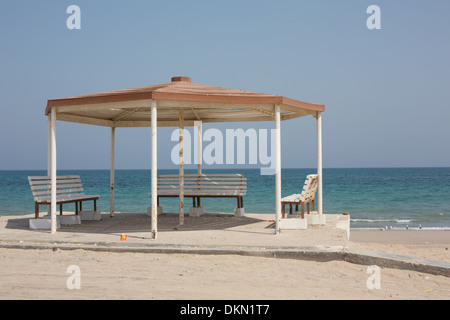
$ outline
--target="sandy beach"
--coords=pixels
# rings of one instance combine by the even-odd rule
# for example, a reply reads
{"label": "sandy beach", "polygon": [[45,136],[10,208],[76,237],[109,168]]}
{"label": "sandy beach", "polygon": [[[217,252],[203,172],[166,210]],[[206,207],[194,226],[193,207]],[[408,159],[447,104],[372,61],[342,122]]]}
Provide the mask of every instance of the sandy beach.
{"label": "sandy beach", "polygon": [[[420,299],[445,300],[450,298],[450,277],[415,271],[381,267],[379,271],[379,288],[370,288],[373,278],[367,265],[336,260],[326,261],[315,261],[310,259],[261,257],[236,254],[209,254],[121,252],[112,252],[78,249],[66,250],[55,245],[48,249],[35,249],[0,248],[0,299],[140,299],[163,300],[243,300],[297,300],[324,299],[351,300]],[[449,262],[450,231],[427,231],[352,231],[349,240],[339,238],[345,248],[369,250]],[[253,224],[239,222],[224,228],[207,229],[198,228],[184,232],[175,231],[181,244],[183,239],[194,246],[195,238],[211,240],[213,236],[224,245],[232,246],[228,242],[231,236],[236,241],[261,237],[292,247],[293,239],[300,240],[299,236],[319,234],[326,235],[325,229],[315,228],[308,230],[287,232],[278,236],[270,235],[271,230],[260,226],[269,223],[266,219]],[[55,237],[44,231],[33,231],[10,226],[19,224],[18,219],[1,217],[2,232],[0,243],[12,243],[20,238],[21,243],[42,242],[45,237],[57,242],[71,238],[81,243],[93,237],[92,233],[74,233],[75,228],[69,227]],[[74,265],[79,268],[80,289],[69,289],[67,284],[72,273],[67,268]],[[128,233],[127,245],[137,245],[148,240],[138,236],[145,233]],[[121,243],[115,231],[94,236],[110,237],[117,246]],[[168,228],[159,241],[163,243],[171,239],[171,232]],[[334,247],[338,244],[337,234],[331,234],[329,243]],[[201,225],[202,219],[196,219],[197,224]]]}

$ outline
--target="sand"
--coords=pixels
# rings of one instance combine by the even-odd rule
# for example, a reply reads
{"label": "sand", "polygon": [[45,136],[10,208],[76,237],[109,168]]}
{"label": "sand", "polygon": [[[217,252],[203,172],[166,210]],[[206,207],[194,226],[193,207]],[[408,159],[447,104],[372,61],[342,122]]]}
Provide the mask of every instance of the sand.
{"label": "sand", "polygon": [[[321,262],[286,259],[225,255],[152,254],[140,253],[115,253],[85,251],[0,249],[0,299],[183,299],[203,300],[208,299],[292,300],[317,299],[450,299],[450,278],[409,271],[390,269],[380,269],[380,289],[368,289],[367,282],[369,278],[368,267],[340,261]],[[80,289],[68,289],[67,282],[72,273],[67,273],[67,268],[72,265],[78,266],[80,271]]]}
{"label": "sand", "polygon": [[[351,299],[364,300],[415,299],[446,300],[450,298],[450,277],[408,270],[381,268],[378,274],[368,273],[368,266],[337,260],[322,262],[288,258],[277,258],[239,255],[235,254],[216,255],[114,252],[106,252],[85,250],[39,249],[14,249],[0,248],[0,299],[95,299],[204,300],[305,300],[320,299],[347,300]],[[349,240],[344,241],[344,247],[372,250],[450,262],[450,231],[353,231]],[[224,230],[213,230],[220,242],[229,239],[224,235],[241,236],[253,233],[248,224],[244,224],[243,229],[237,226]],[[49,236],[45,233],[11,228],[2,229],[11,236],[34,237]],[[73,274],[68,272],[68,267],[73,265],[79,268],[80,289],[69,289],[67,283]],[[290,237],[292,242],[300,231],[296,231],[275,239],[282,243]],[[182,235],[193,241],[198,231],[188,231]],[[73,233],[60,233],[61,240],[76,235]],[[379,276],[379,288],[373,287],[375,275]],[[271,232],[263,228],[260,233]],[[119,235],[113,232],[114,238]],[[167,238],[172,234],[168,231]]]}

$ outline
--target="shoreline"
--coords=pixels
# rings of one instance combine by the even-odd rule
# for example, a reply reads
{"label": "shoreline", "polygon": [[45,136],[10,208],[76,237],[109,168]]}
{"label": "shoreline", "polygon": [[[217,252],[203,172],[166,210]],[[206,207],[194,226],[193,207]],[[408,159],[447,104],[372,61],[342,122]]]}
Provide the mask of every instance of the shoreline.
{"label": "shoreline", "polygon": [[[391,225],[377,226],[356,226],[352,227],[352,220],[350,217],[350,230],[353,231],[450,231],[450,226],[408,226],[396,227]],[[33,211],[28,213],[20,213],[4,214],[0,213],[0,218],[5,217],[5,218],[24,217],[30,216],[34,215]],[[269,213],[248,213],[254,215],[271,215],[275,216],[275,214]],[[147,214],[142,212],[131,212],[126,211],[126,213],[135,214]],[[323,214],[338,215],[342,215],[339,213],[325,213]],[[164,212],[167,214],[172,214],[177,215],[177,213]],[[40,215],[45,214],[44,212]],[[119,211],[115,213],[120,213]]]}

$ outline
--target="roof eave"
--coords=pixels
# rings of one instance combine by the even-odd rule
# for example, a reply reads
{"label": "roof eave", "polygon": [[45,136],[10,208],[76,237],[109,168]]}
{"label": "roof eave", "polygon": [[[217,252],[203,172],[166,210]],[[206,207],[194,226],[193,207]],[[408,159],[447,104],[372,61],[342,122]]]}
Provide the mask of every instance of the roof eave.
{"label": "roof eave", "polygon": [[291,99],[281,96],[247,96],[225,95],[191,94],[156,92],[157,91],[150,92],[106,95],[89,97],[76,97],[48,100],[45,114],[48,115],[51,109],[55,107],[87,105],[109,103],[114,103],[130,101],[145,100],[163,100],[180,101],[220,103],[239,104],[278,104],[293,107],[290,111],[295,111],[296,107],[302,110],[318,111],[322,112],[326,110],[324,105],[305,102]]}

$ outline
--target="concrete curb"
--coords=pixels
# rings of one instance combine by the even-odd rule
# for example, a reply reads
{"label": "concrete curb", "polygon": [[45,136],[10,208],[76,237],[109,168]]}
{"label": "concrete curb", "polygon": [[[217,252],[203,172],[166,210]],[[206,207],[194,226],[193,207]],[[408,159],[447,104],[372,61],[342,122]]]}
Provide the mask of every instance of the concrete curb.
{"label": "concrete curb", "polygon": [[0,241],[0,248],[19,249],[52,250],[58,249],[63,250],[84,250],[108,252],[158,253],[187,254],[222,255],[237,255],[296,259],[316,261],[322,262],[336,260],[345,261],[351,263],[365,265],[376,265],[380,267],[408,270],[443,276],[450,277],[450,263],[444,261],[440,261],[407,256],[346,248],[340,246],[334,247],[317,246],[315,247],[263,247],[225,246],[221,247],[213,246],[171,245],[124,243],[108,243],[104,242],[90,243],[70,243],[64,242],[42,243],[8,242]]}
{"label": "concrete curb", "polygon": [[374,265],[381,267],[408,270],[450,277],[450,263],[448,262],[401,255],[385,253],[371,251],[346,249],[344,253],[344,260],[355,264]]}

